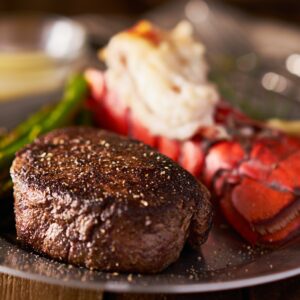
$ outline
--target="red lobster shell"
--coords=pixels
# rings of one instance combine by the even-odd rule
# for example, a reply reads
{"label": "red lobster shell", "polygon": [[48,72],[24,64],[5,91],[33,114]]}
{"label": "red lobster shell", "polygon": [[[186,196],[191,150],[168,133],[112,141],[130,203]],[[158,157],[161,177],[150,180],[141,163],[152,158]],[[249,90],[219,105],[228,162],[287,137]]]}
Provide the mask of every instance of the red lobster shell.
{"label": "red lobster shell", "polygon": [[202,129],[191,139],[184,141],[171,140],[165,137],[152,135],[120,100],[116,96],[113,92],[107,89],[102,72],[95,70],[88,70],[85,74],[91,89],[91,96],[89,103],[93,110],[99,126],[123,135],[128,135],[156,148],[162,153],[177,161],[186,169],[206,184],[217,200],[226,219],[244,238],[252,244],[274,245],[283,243],[297,234],[300,227],[300,204],[298,200],[300,195],[300,139],[289,136],[279,131],[270,129],[246,116],[223,102],[218,105],[215,114],[215,122],[225,127],[230,134],[230,139],[217,139],[209,128]]}

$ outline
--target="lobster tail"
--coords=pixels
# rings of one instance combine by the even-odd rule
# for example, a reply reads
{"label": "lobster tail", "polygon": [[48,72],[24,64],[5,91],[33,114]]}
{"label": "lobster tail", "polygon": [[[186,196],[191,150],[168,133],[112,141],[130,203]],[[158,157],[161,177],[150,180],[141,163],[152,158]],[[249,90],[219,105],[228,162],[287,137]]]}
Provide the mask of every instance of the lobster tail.
{"label": "lobster tail", "polygon": [[191,138],[184,140],[171,139],[165,136],[152,134],[139,118],[119,99],[117,95],[106,87],[105,75],[98,71],[90,70],[86,72],[86,77],[90,85],[91,93],[89,104],[92,108],[99,126],[115,132],[129,136],[157,148],[161,152],[179,163],[192,174],[204,182],[213,195],[227,221],[251,244],[272,245],[281,244],[297,234],[300,228],[300,157],[300,142],[298,138],[288,136],[278,131],[267,128],[262,124],[250,119],[224,102],[220,102],[217,106],[214,117],[215,124],[228,134],[224,136],[219,135],[216,128],[203,127]]}

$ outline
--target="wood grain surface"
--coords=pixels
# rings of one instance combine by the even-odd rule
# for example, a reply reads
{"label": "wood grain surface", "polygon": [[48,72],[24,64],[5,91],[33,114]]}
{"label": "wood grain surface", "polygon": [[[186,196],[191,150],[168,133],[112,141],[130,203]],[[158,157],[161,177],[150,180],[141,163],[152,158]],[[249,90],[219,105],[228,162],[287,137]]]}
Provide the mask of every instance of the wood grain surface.
{"label": "wood grain surface", "polygon": [[0,274],[0,300],[194,300],[198,299],[205,300],[259,300],[263,299],[270,300],[296,300],[300,299],[300,276],[278,282],[268,284],[255,287],[214,293],[190,294],[171,295],[155,294],[151,295],[141,294],[120,294],[106,293],[65,287],[61,287],[14,277],[6,275]]}
{"label": "wood grain surface", "polygon": [[87,291],[83,290],[57,286],[28,280],[10,276],[1,274],[0,277],[0,299],[3,300],[103,300],[103,293],[101,292]]}

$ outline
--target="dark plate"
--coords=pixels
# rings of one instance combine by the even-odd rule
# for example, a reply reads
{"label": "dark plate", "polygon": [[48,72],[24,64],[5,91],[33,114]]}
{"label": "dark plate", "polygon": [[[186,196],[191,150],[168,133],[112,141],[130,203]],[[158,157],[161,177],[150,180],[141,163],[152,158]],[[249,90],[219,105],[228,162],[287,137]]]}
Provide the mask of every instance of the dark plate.
{"label": "dark plate", "polygon": [[[1,199],[0,210],[0,272],[55,284],[72,286],[79,288],[101,289],[110,291],[168,293],[212,291],[222,290],[260,284],[277,280],[300,274],[300,243],[296,241],[276,251],[268,251],[261,249],[253,249],[242,241],[239,236],[235,233],[222,221],[216,222],[207,242],[202,248],[202,253],[196,253],[186,247],[179,260],[165,271],[157,275],[123,275],[91,271],[50,260],[22,248],[16,243],[15,238],[12,203],[12,198]],[[6,125],[11,126],[25,118],[28,113],[40,105],[52,99],[58,99],[53,95],[37,96],[13,103],[0,103],[0,126]],[[274,104],[268,96],[263,107],[270,113]],[[300,104],[291,102],[300,114]],[[251,100],[248,104],[254,108],[258,106]]]}

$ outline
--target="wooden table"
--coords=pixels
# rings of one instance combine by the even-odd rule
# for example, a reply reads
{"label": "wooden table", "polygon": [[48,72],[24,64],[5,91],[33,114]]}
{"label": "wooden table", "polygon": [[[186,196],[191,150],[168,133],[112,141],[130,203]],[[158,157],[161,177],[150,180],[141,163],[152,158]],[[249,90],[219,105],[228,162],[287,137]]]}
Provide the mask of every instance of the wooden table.
{"label": "wooden table", "polygon": [[255,287],[214,293],[193,294],[171,295],[164,295],[160,294],[156,295],[128,294],[118,294],[97,292],[56,286],[18,278],[5,275],[0,275],[0,299],[3,300],[130,300],[128,299],[137,300],[193,300],[197,299],[206,300],[258,300],[262,299],[271,300],[293,300],[300,299],[300,276],[278,282]]}

